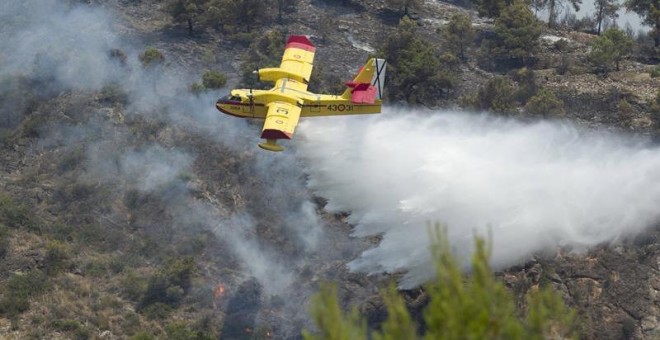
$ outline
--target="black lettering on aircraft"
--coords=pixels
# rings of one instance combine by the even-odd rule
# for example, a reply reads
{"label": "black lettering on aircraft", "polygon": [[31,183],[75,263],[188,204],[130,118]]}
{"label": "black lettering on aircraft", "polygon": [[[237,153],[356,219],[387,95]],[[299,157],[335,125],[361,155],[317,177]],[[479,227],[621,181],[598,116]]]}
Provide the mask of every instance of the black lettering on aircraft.
{"label": "black lettering on aircraft", "polygon": [[344,104],[338,104],[340,105],[334,104],[330,104],[326,106],[329,111],[337,111],[341,112],[348,111],[352,111],[353,109],[353,105],[351,104],[346,105]]}

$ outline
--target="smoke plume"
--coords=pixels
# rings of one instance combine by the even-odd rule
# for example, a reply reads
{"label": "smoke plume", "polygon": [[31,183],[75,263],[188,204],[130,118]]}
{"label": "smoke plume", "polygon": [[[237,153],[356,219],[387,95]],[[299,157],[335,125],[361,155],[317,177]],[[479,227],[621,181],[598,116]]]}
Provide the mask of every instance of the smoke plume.
{"label": "smoke plume", "polygon": [[[178,232],[196,235],[208,230],[224,245],[217,253],[227,250],[235,264],[233,278],[216,278],[227,283],[229,291],[243,282],[258,281],[266,301],[277,295],[286,303],[278,308],[287,309],[287,325],[280,325],[278,336],[297,336],[302,322],[306,322],[306,310],[300,307],[312,291],[300,283],[296,273],[308,264],[308,257],[324,258],[325,254],[315,254],[322,235],[322,225],[304,183],[302,170],[291,151],[276,155],[257,152],[258,129],[245,121],[219,114],[213,104],[221,93],[217,91],[194,95],[188,89],[204,69],[189,69],[177,63],[180,56],[169,51],[166,43],[158,47],[165,57],[166,63],[145,68],[137,57],[148,45],[119,33],[115,27],[126,25],[107,8],[57,0],[8,0],[0,3],[0,94],[1,115],[12,115],[12,127],[16,125],[28,103],[19,108],[1,95],[21,93],[14,82],[4,80],[25,79],[34,84],[32,90],[41,103],[53,100],[61,106],[42,106],[40,112],[28,111],[28,115],[40,115],[50,122],[42,132],[36,148],[56,150],[62,154],[76,152],[81,155],[83,165],[78,181],[105,185],[110,189],[105,199],[121,201],[123,197],[140,197],[164,212],[159,215],[140,214],[133,223],[154,235],[161,242],[179,242],[162,229],[165,224],[174,226]],[[225,182],[211,188],[241,186],[245,203],[237,207],[226,206],[216,200],[200,198],[198,185],[206,174],[197,173],[213,161],[198,159],[197,144],[218,151],[210,154],[228,157],[243,157],[232,172],[221,174],[214,179]],[[113,96],[103,107],[92,99],[100,93]],[[265,219],[273,235],[262,235],[258,229]],[[288,249],[278,249],[280,243],[285,243]],[[142,123],[128,127],[127,121]],[[180,143],[198,139],[198,143]]]}
{"label": "smoke plume", "polygon": [[493,264],[499,269],[529,258],[532,253],[559,246],[570,246],[574,249],[582,249],[639,232],[658,220],[660,196],[660,150],[637,140],[607,133],[585,131],[567,122],[546,122],[524,123],[482,114],[392,109],[379,116],[305,120],[298,129],[304,137],[297,144],[300,156],[305,159],[310,176],[309,185],[319,195],[329,199],[326,209],[333,211],[349,211],[355,236],[383,235],[378,246],[363,253],[349,264],[352,270],[370,273],[407,271],[399,284],[408,289],[420,284],[434,275],[429,252],[429,223],[439,222],[446,225],[451,245],[464,260],[469,255],[475,234],[486,236],[490,228],[493,238]]}

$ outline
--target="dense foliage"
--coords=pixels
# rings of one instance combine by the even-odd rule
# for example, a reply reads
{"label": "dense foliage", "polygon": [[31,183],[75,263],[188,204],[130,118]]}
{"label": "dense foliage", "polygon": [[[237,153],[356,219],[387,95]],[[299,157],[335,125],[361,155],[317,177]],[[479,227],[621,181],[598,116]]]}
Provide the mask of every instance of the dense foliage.
{"label": "dense foliage", "polygon": [[449,22],[442,31],[442,36],[447,42],[446,46],[456,55],[462,59],[466,59],[465,51],[467,47],[471,45],[475,36],[475,31],[472,26],[472,22],[470,16],[464,13],[456,13],[450,18]]}
{"label": "dense foliage", "polygon": [[592,50],[589,55],[589,59],[594,66],[599,70],[607,72],[614,65],[617,71],[620,69],[620,62],[631,54],[634,42],[621,30],[614,28],[606,31],[597,39],[593,43]]}
{"label": "dense foliage", "polygon": [[153,67],[159,65],[163,63],[165,59],[162,53],[156,48],[150,47],[145,50],[139,57],[140,60],[145,67]]}
{"label": "dense foliage", "polygon": [[402,16],[408,16],[411,9],[419,9],[424,2],[421,0],[386,0],[386,4],[390,7],[396,10],[402,10]]}
{"label": "dense foliage", "polygon": [[280,64],[285,44],[285,34],[279,30],[271,30],[253,41],[250,45],[242,60],[241,69],[242,78],[241,85],[250,88],[264,88],[270,85],[259,81],[258,75],[255,72],[260,68],[275,67]]}
{"label": "dense foliage", "polygon": [[617,12],[621,6],[616,0],[597,0],[594,2],[595,10],[595,14],[594,14],[597,25],[597,34],[600,36],[603,22],[606,18],[614,19],[618,17]]}
{"label": "dense foliage", "polygon": [[537,94],[530,98],[530,99],[525,106],[525,111],[536,116],[549,117],[560,117],[565,115],[564,104],[562,100],[558,98],[550,89],[540,89]]}
{"label": "dense foliage", "polygon": [[422,334],[418,334],[417,327],[412,320],[402,297],[391,287],[383,291],[388,316],[381,329],[369,335],[365,323],[359,316],[355,308],[347,316],[341,309],[337,301],[337,290],[331,285],[322,285],[320,293],[313,299],[311,312],[319,331],[318,333],[305,332],[305,339],[414,339],[418,338],[437,339],[540,339],[551,337],[564,338],[574,338],[576,330],[575,312],[564,304],[562,297],[556,294],[551,287],[541,287],[530,290],[527,295],[525,308],[520,310],[513,295],[506,289],[503,283],[496,280],[489,265],[490,246],[482,239],[475,239],[475,251],[472,257],[470,276],[464,275],[460,264],[452,253],[446,237],[436,232],[435,244],[432,248],[436,277],[426,288],[430,301],[423,311],[425,324]]}
{"label": "dense foliage", "polygon": [[455,81],[455,76],[443,60],[439,58],[435,48],[422,39],[417,33],[417,22],[405,16],[400,22],[395,32],[387,37],[380,47],[378,54],[388,61],[387,85],[385,91],[389,99],[397,101],[402,100],[412,104],[432,104],[443,95],[443,91],[453,88]]}
{"label": "dense foliage", "polygon": [[531,56],[537,51],[539,44],[539,37],[541,33],[541,26],[537,18],[524,1],[516,1],[510,6],[506,7],[495,21],[495,31],[497,35],[497,40],[490,50],[497,56],[501,58],[520,59],[523,61]]}
{"label": "dense foliage", "polygon": [[[660,2],[657,0],[627,0],[625,3],[626,8],[635,12],[643,18],[645,24],[652,27],[652,33],[657,54],[657,49],[660,48]],[[656,59],[660,57],[660,55],[656,55]]]}

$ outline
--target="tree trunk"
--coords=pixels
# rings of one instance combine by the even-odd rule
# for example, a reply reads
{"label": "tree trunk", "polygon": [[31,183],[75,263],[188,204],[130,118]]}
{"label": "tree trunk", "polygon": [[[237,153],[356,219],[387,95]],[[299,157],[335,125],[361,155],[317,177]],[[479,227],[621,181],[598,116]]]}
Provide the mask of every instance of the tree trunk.
{"label": "tree trunk", "polygon": [[549,27],[550,27],[554,28],[556,23],[556,14],[557,16],[556,9],[556,0],[549,0],[549,14],[548,23]]}
{"label": "tree trunk", "polygon": [[[601,3],[599,8],[597,14],[596,18],[598,23],[597,30],[597,35],[599,35],[600,37],[601,31],[601,25],[604,18],[603,12],[604,10],[604,4]],[[596,5],[598,6],[598,3],[601,1],[596,1]]]}

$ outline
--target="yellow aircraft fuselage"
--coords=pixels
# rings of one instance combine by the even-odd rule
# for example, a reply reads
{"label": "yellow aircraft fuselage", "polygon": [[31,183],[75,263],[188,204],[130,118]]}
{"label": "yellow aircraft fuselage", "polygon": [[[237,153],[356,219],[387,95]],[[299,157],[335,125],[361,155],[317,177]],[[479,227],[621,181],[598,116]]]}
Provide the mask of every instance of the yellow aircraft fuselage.
{"label": "yellow aircraft fuselage", "polygon": [[[336,95],[316,94],[306,91],[296,93],[296,97],[292,96],[289,99],[299,104],[302,98],[301,111],[301,117],[309,117],[335,115],[362,114],[381,113],[381,100],[377,99],[373,104],[356,104],[352,102],[350,98],[346,98]],[[216,104],[216,108],[223,113],[234,116],[245,118],[250,118],[265,119],[268,111],[266,104],[273,97],[268,95],[273,92],[279,92],[281,89],[276,88],[269,90],[256,90],[238,89],[232,90],[230,95],[220,98]],[[291,89],[285,89],[285,91],[291,91]]]}

